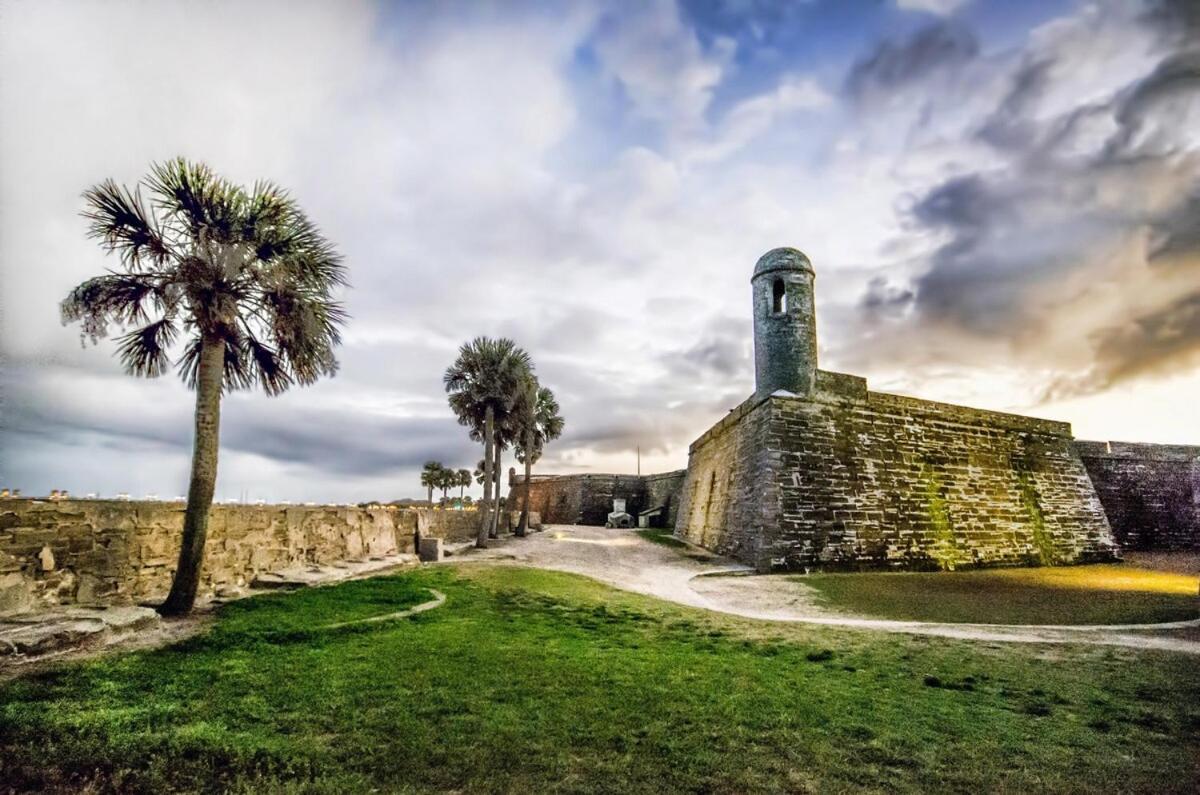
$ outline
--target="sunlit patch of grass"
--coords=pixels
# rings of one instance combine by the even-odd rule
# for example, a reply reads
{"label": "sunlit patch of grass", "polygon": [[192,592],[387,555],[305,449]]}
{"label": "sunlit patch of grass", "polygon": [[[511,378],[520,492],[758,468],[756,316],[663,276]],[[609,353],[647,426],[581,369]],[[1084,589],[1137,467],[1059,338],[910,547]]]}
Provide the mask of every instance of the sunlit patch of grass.
{"label": "sunlit patch of grass", "polygon": [[1053,588],[1079,589],[1093,591],[1117,591],[1170,594],[1197,596],[1200,591],[1200,578],[1183,574],[1151,570],[1116,564],[1098,564],[1082,566],[1009,569],[990,572],[993,576]]}
{"label": "sunlit patch of grass", "polygon": [[1060,624],[1067,625],[1155,623],[1200,618],[1200,581],[1198,577],[1115,564],[1081,566],[974,570],[965,572],[816,574],[798,578],[802,583],[817,590],[828,606],[857,614],[905,620],[1017,624]]}

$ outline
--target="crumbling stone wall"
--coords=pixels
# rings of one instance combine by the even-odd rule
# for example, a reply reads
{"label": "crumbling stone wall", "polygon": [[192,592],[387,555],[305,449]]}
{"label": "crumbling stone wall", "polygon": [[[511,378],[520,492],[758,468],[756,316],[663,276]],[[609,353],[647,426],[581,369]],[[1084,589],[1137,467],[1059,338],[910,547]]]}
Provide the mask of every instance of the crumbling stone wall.
{"label": "crumbling stone wall", "polygon": [[[650,475],[583,474],[575,475],[533,475],[530,485],[530,509],[539,513],[543,522],[551,524],[578,524],[599,526],[604,524],[615,498],[626,499],[626,511],[635,514],[647,508],[664,505],[672,515],[678,503],[678,492],[681,487],[685,471]],[[510,486],[507,504],[515,511],[521,510],[525,495],[524,475],[512,473],[510,477]],[[667,526],[675,526],[673,517]]]}
{"label": "crumbling stone wall", "polygon": [[778,395],[745,403],[693,444],[676,535],[765,570],[813,567],[943,569],[1006,565],[1049,565],[1114,559],[1117,549],[1101,505],[1071,440],[1070,425],[866,391],[863,379],[818,372],[816,393],[809,397]]}
{"label": "crumbling stone wall", "polygon": [[1200,447],[1194,446],[1078,441],[1075,446],[1090,476],[1117,540],[1124,549],[1176,551],[1183,550],[1200,550]]}
{"label": "crumbling stone wall", "polygon": [[[0,499],[0,613],[10,613],[45,605],[79,603],[130,603],[161,598],[168,592],[178,555],[184,507],[181,503],[90,500],[45,501],[30,499]],[[474,512],[401,510],[311,506],[214,506],[211,513],[200,594],[209,596],[221,587],[244,587],[259,573],[307,563],[327,563],[410,552],[419,516],[424,533],[454,540],[474,537],[478,519]]]}

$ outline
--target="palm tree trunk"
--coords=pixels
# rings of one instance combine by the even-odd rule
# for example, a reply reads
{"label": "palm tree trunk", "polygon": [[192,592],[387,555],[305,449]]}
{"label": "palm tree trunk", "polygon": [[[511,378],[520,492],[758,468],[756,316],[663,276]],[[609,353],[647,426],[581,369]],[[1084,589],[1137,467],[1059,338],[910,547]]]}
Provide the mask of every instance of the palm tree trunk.
{"label": "palm tree trunk", "polygon": [[485,445],[484,468],[484,507],[476,543],[476,548],[486,548],[489,525],[489,518],[492,478],[492,450],[494,442],[494,409],[489,404],[485,411],[485,420],[484,439]]}
{"label": "palm tree trunk", "polygon": [[533,441],[533,435],[531,431],[527,431],[525,435],[524,446],[525,453],[524,470],[525,483],[521,514],[516,533],[517,536],[522,537],[526,536],[528,528],[531,472],[532,460],[531,452]]}
{"label": "palm tree trunk", "polygon": [[495,459],[493,466],[493,473],[495,481],[495,490],[496,512],[492,519],[491,529],[489,534],[491,538],[498,538],[499,532],[499,525],[502,512],[500,504],[502,493],[502,477],[501,473],[502,465],[502,450],[500,444],[495,444],[493,448]]}
{"label": "palm tree trunk", "polygon": [[177,567],[168,597],[158,609],[163,616],[177,616],[189,613],[195,603],[202,566],[210,510],[214,494],[218,460],[220,408],[224,369],[225,344],[223,340],[202,340],[198,365],[193,453],[187,504],[184,520],[181,547]]}

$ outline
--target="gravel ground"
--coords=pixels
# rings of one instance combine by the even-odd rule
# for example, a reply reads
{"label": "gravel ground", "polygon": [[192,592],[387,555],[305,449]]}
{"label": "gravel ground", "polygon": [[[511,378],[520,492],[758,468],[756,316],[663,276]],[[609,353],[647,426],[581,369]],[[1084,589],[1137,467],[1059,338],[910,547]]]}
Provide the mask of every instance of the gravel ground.
{"label": "gravel ground", "polygon": [[[835,613],[818,606],[812,589],[789,578],[774,576],[729,576],[749,573],[746,567],[695,548],[681,549],[652,543],[627,530],[582,526],[550,525],[524,539],[509,537],[491,542],[488,550],[464,550],[451,561],[497,561],[585,575],[619,588],[683,604],[751,618],[986,641],[1033,643],[1081,643],[1147,649],[1163,649],[1200,655],[1200,620],[1153,625],[1099,626],[1026,626],[940,623],[885,620]],[[1172,564],[1159,555],[1158,565],[1194,565],[1187,561]],[[1140,557],[1132,561],[1144,566]]]}

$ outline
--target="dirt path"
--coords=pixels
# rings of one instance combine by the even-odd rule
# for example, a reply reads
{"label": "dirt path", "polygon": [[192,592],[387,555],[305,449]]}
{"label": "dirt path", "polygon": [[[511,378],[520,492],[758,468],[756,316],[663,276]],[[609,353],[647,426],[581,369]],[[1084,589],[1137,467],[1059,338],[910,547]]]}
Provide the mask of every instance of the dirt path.
{"label": "dirt path", "polygon": [[820,607],[814,590],[793,580],[769,576],[712,576],[749,572],[748,568],[695,548],[683,550],[646,541],[631,531],[582,526],[551,526],[524,539],[505,538],[483,551],[466,551],[452,560],[495,560],[585,575],[619,588],[686,605],[757,619],[986,641],[1030,643],[1081,643],[1145,649],[1161,649],[1200,655],[1200,619],[1169,624],[1106,626],[1039,626],[979,624],[953,624],[875,619],[836,612]]}

